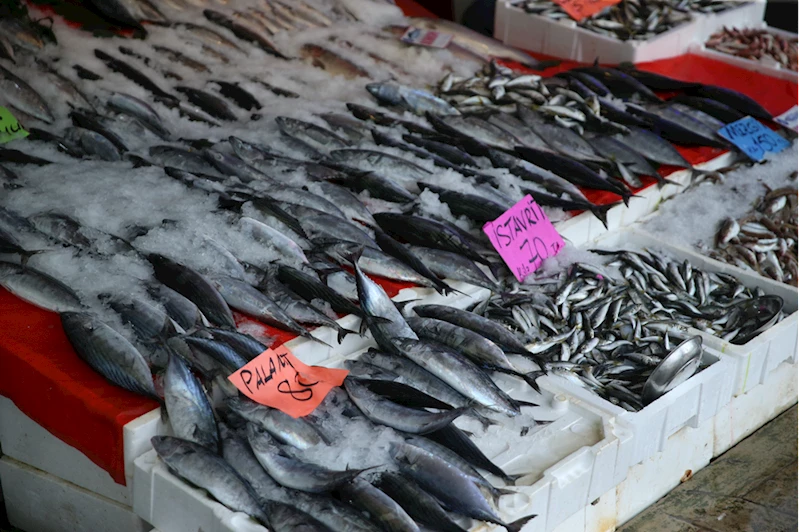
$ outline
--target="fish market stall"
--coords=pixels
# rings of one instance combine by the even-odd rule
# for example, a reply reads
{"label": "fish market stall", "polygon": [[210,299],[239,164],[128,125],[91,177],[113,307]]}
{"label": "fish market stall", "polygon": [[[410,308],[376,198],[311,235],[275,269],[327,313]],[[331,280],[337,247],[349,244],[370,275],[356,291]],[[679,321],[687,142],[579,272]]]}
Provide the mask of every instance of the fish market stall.
{"label": "fish market stall", "polygon": [[[0,313],[0,477],[10,521],[22,530],[281,530],[301,525],[317,530],[606,530],[624,521],[679,480],[678,469],[699,467],[796,400],[796,134],[773,118],[796,103],[797,84],[689,54],[642,64],[594,65],[535,56],[428,15],[416,4],[370,0],[249,0],[238,2],[122,0],[70,6],[13,3],[0,18]],[[697,14],[658,10],[642,36],[698,29],[721,2],[692,2]],[[588,33],[617,32],[618,13],[582,24]],[[558,19],[559,9],[528,1],[513,8]],[[764,165],[740,137],[757,128]],[[651,497],[629,497],[637,479],[653,479]],[[662,475],[651,464],[671,459],[674,469]]]}

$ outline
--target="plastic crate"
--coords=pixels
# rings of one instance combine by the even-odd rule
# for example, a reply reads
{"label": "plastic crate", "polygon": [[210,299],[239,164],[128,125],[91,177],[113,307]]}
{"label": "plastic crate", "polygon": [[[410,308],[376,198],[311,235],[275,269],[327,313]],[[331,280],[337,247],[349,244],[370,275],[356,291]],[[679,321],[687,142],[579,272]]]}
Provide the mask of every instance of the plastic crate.
{"label": "plastic crate", "polygon": [[[532,513],[539,514],[524,527],[524,532],[549,532],[575,513],[612,489],[626,477],[629,464],[620,452],[632,437],[629,431],[616,425],[608,415],[578,398],[573,399],[542,384],[543,399],[521,381],[500,375],[496,381],[507,392],[520,399],[537,399],[542,418],[555,420],[531,434],[522,448],[508,446],[501,437],[483,436],[492,441],[483,450],[492,460],[511,474],[528,474],[518,480],[514,489],[518,494],[502,496],[499,503],[499,514],[504,520],[511,521]],[[134,512],[164,532],[194,532],[199,528],[206,532],[265,531],[242,513],[235,513],[173,476],[158,459],[153,450],[135,460],[134,497]],[[325,365],[338,366],[344,359],[356,357],[360,352],[325,361]],[[479,523],[472,530],[500,530],[497,526]],[[488,431],[501,429],[492,426]]]}
{"label": "plastic crate", "polygon": [[29,532],[90,532],[104,530],[119,532],[147,532],[153,528],[133,513],[131,507],[101,496],[35,468],[12,459],[8,456],[3,456],[0,460],[0,481],[3,487],[6,509],[9,521],[13,526]]}
{"label": "plastic crate", "polygon": [[151,447],[150,438],[154,435],[162,433],[166,430],[158,410],[152,411],[126,424],[123,428],[124,455],[127,486],[117,484],[106,471],[87,458],[83,453],[54,436],[19,410],[11,400],[0,396],[0,445],[4,454],[13,459],[119,503],[130,505],[131,498],[129,488],[132,477],[132,461]]}
{"label": "plastic crate", "polygon": [[[707,38],[700,43],[696,43],[690,48],[690,53],[720,61],[737,66],[744,69],[764,74],[770,76],[799,83],[799,76],[796,70],[785,68],[771,58],[767,58],[763,61],[748,59],[721,52],[704,47]],[[742,28],[751,28],[766,29],[770,32],[785,37],[791,37],[796,38],[797,34],[770,27],[762,23],[756,23],[742,24],[737,27]]]}
{"label": "plastic crate", "polygon": [[697,17],[692,20],[648,40],[624,41],[612,38],[578,27],[574,20],[567,18],[556,21],[542,16],[530,14],[506,1],[498,1],[495,8],[494,37],[507,45],[560,58],[589,63],[597,59],[602,63],[613,64],[624,62],[645,62],[677,56],[686,53],[703,27]]}
{"label": "plastic crate", "polygon": [[765,381],[768,374],[784,361],[795,363],[797,359],[797,338],[799,295],[797,288],[756,275],[733,266],[704,256],[693,250],[663,243],[659,238],[636,228],[602,238],[597,244],[618,247],[628,246],[639,249],[647,247],[662,250],[678,260],[689,260],[692,265],[707,271],[727,273],[736,277],[746,286],[751,288],[760,287],[766,294],[781,296],[784,301],[784,311],[788,314],[783,320],[743,345],[735,345],[716,336],[694,329],[689,329],[691,333],[702,335],[704,344],[733,359],[735,363],[734,395],[740,394]]}

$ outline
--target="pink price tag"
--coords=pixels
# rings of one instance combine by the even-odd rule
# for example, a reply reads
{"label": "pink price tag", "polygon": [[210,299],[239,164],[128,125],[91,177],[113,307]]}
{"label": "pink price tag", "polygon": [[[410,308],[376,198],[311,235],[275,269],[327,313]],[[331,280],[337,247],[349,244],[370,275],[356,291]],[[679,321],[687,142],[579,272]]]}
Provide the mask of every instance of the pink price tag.
{"label": "pink price tag", "polygon": [[435,31],[416,28],[411,26],[407,28],[401,39],[404,43],[415,45],[438,48],[446,48],[452,40],[452,35]]}
{"label": "pink price tag", "polygon": [[565,245],[563,240],[541,208],[528,194],[497,219],[484,225],[483,229],[494,247],[513,273],[520,283],[538,268],[546,258],[556,255]]}

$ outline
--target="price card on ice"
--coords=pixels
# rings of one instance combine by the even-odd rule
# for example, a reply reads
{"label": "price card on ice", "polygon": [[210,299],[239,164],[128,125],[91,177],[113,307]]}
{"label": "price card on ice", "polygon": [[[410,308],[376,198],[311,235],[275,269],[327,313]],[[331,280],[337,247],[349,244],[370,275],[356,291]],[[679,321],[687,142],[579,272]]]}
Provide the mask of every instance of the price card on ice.
{"label": "price card on ice", "polygon": [[410,44],[438,48],[446,48],[454,37],[450,34],[435,31],[416,28],[411,26],[405,32],[400,39],[404,42]]}
{"label": "price card on ice", "polygon": [[762,161],[766,152],[778,153],[790,146],[789,142],[750,116],[748,116],[737,121],[730,123],[718,131],[721,136],[729,140],[744,152],[747,156],[756,161]]}
{"label": "price card on ice", "polygon": [[795,105],[783,113],[775,117],[774,121],[782,125],[795,131],[799,130],[798,126],[799,124],[798,110],[799,108]]}
{"label": "price card on ice", "polygon": [[541,208],[528,194],[497,219],[484,225],[483,229],[494,247],[511,270],[520,283],[538,268],[546,258],[556,255],[564,246],[563,240]]}
{"label": "price card on ice", "polygon": [[310,414],[324,399],[331,389],[341,385],[348,374],[347,370],[328,368],[317,366],[309,366],[301,362],[284,345],[274,349],[268,349],[227,378],[245,395],[257,402],[280,410],[296,418]]}
{"label": "price card on ice", "polygon": [[618,4],[622,0],[552,0],[557,4],[574,20],[580,21],[601,11],[606,7]]}
{"label": "price card on ice", "polygon": [[18,121],[7,108],[0,106],[0,144],[6,143],[10,141],[27,137],[30,134],[22,128]]}

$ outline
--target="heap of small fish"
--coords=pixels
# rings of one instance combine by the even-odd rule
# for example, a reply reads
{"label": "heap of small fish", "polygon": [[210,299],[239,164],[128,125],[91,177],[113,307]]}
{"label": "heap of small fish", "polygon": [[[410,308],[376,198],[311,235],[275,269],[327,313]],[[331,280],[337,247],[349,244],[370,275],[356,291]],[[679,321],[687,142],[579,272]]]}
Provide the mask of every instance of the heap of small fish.
{"label": "heap of small fish", "polygon": [[710,257],[739,267],[787,284],[797,286],[797,189],[793,186],[768,191],[757,201],[754,211],[739,219],[727,218],[721,222],[715,239],[715,249],[707,250]]}
{"label": "heap of small fish", "polygon": [[766,29],[743,29],[731,28],[725,28],[711,35],[705,43],[705,47],[723,53],[754,60],[770,63],[774,61],[784,68],[789,70],[796,71],[798,66],[797,36],[787,37],[770,32]]}
{"label": "heap of small fish", "polygon": [[495,295],[477,309],[485,317],[502,324],[524,345],[526,352],[535,355],[546,370],[572,379],[613,403],[632,411],[640,410],[645,404],[640,393],[649,375],[673,349],[675,338],[682,339],[690,335],[689,327],[717,336],[736,344],[743,344],[784,317],[781,298],[743,287],[732,275],[702,271],[686,261],[681,263],[654,252],[612,251],[593,250],[612,259],[606,266],[619,268],[619,279],[590,264],[576,263],[567,271],[558,273],[554,278],[539,278],[531,285],[518,285],[511,294]]}
{"label": "heap of small fish", "polygon": [[[691,0],[625,0],[578,22],[579,27],[617,40],[645,40],[653,38],[662,33],[691,21],[690,8]],[[529,13],[555,20],[566,19],[570,16],[559,6],[550,0],[520,0],[512,4],[520,7]]]}

